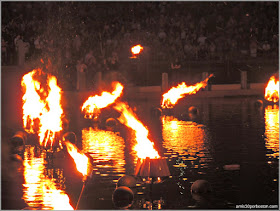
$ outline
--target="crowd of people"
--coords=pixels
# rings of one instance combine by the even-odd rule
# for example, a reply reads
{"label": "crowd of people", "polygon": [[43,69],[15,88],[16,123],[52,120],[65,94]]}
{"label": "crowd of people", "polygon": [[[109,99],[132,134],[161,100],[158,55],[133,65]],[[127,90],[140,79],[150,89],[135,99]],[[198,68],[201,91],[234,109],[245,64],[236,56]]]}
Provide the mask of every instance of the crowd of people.
{"label": "crowd of people", "polygon": [[91,74],[98,71],[102,72],[119,70],[121,64],[127,63],[130,57],[130,47],[139,43],[147,49],[149,61],[155,61],[170,60],[170,63],[177,58],[183,64],[189,61],[237,59],[264,57],[278,57],[278,2],[272,2],[21,2],[2,2],[2,65],[20,63],[19,54],[23,55],[27,61],[33,61],[41,57],[50,58],[53,63],[64,69],[76,67]]}

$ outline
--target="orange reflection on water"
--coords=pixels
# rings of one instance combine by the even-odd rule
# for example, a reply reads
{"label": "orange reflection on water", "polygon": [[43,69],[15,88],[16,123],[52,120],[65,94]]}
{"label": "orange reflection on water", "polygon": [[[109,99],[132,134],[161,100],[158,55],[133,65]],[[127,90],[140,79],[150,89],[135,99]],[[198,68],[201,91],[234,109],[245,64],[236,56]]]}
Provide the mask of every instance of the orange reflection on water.
{"label": "orange reflection on water", "polygon": [[[24,176],[25,182],[23,185],[23,198],[28,205],[30,207],[38,209],[47,210],[73,210],[73,208],[70,204],[68,195],[62,190],[57,186],[62,186],[62,184],[57,184],[56,179],[46,177],[45,160],[45,152],[40,153],[40,155],[35,157],[34,152],[35,147],[31,147],[27,146],[24,156]],[[60,171],[60,175],[64,172]],[[61,175],[58,176],[61,177]]]}
{"label": "orange reflection on water", "polygon": [[163,126],[162,130],[163,140],[164,140],[163,145],[169,152],[172,151],[172,154],[177,153],[181,156],[190,158],[195,156],[204,157],[204,153],[206,149],[204,145],[204,142],[206,138],[205,130],[203,125],[198,125],[197,123],[189,121],[181,121],[171,116],[162,116],[162,126]]}
{"label": "orange reflection on water", "polygon": [[265,133],[266,147],[269,151],[267,152],[267,156],[270,157],[275,157],[273,158],[279,157],[279,109],[278,105],[274,104],[273,106],[271,105],[267,106],[265,109]]}
{"label": "orange reflection on water", "polygon": [[[91,157],[93,158],[95,163],[97,163],[96,167],[100,169],[106,169],[110,168],[114,170],[114,172],[122,173],[126,172],[124,167],[125,163],[124,150],[125,144],[123,138],[119,136],[115,133],[111,131],[107,131],[96,129],[90,128],[82,130],[82,136],[83,152],[89,152]],[[101,174],[102,176],[107,174]]]}

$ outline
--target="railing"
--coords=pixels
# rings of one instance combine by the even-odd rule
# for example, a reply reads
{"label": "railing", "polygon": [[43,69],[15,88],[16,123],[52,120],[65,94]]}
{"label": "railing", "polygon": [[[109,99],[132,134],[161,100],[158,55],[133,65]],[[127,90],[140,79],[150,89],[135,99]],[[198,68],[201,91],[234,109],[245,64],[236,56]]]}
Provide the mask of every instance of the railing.
{"label": "railing", "polygon": [[[203,72],[213,73],[214,77],[211,79],[211,83],[216,84],[233,84],[240,83],[241,79],[240,74],[245,71],[247,74],[247,78],[248,82],[255,83],[260,83],[264,82],[273,74],[278,73],[278,68],[279,62],[277,58],[271,59],[255,58],[257,59],[235,60],[215,61],[211,60],[191,61],[184,62],[181,69],[179,70],[177,78],[181,81],[184,81],[188,83],[195,83],[201,80],[201,76]],[[132,82],[137,85],[146,86],[152,86],[161,84],[161,76],[164,72],[168,73],[169,81],[172,80],[172,76],[173,72],[170,68],[170,63],[166,61],[161,61],[151,62],[151,61],[147,63],[139,63],[131,67],[130,64],[123,64],[123,68],[127,68],[132,74]]]}
{"label": "railing", "polygon": [[[245,71],[248,83],[262,83],[267,82],[271,75],[278,72],[279,61],[278,58],[248,58],[240,60],[229,59],[221,61],[210,60],[190,61],[185,61],[182,63],[182,67],[178,73],[177,77],[180,81],[184,81],[188,84],[192,84],[201,81],[203,72],[213,73],[214,77],[208,82],[212,84],[241,84],[241,73]],[[128,59],[121,64],[116,72],[123,76],[125,81],[136,86],[162,86],[162,73],[167,73],[169,84],[171,84],[173,79],[169,61],[163,60],[152,61],[149,59]],[[75,68],[73,65],[73,75],[65,79],[63,72],[65,70],[59,70],[62,72],[58,75],[61,75],[60,80],[65,84],[72,82],[71,89],[75,89],[75,83],[77,75]],[[102,78],[104,79],[105,75],[111,74],[109,73],[102,72]],[[89,80],[91,84],[94,80]],[[66,89],[70,89],[68,84]],[[91,85],[87,85],[87,87],[91,87]],[[113,74],[112,78],[114,78]]]}

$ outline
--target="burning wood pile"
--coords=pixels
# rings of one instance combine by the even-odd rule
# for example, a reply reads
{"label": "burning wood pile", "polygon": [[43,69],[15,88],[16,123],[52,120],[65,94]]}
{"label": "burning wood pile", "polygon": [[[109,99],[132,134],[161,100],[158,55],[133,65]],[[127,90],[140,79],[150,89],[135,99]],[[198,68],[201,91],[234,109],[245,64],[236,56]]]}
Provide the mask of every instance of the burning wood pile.
{"label": "burning wood pile", "polygon": [[57,81],[56,77],[45,73],[40,69],[36,69],[23,76],[21,84],[24,90],[23,101],[23,125],[26,132],[31,133],[37,133],[39,137],[40,146],[41,145],[45,147],[49,146],[53,146],[54,142],[62,130],[62,122],[63,110],[61,104],[61,88],[57,85]]}

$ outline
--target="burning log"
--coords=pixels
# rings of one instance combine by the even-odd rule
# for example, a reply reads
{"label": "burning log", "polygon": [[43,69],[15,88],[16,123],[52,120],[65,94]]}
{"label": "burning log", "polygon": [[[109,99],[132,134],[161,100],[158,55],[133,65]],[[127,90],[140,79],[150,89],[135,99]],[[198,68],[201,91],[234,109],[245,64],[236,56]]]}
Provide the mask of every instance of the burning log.
{"label": "burning log", "polygon": [[269,81],[265,89],[265,99],[269,102],[277,103],[279,100],[279,80],[276,80],[275,76],[272,76]]}
{"label": "burning log", "polygon": [[101,93],[101,95],[90,96],[83,104],[81,110],[85,113],[84,117],[87,118],[98,118],[98,117],[100,113],[100,109],[104,108],[112,104],[116,101],[116,99],[120,97],[123,91],[124,86],[120,83],[118,81],[115,85],[115,90],[111,93],[105,91]]}
{"label": "burning log", "polygon": [[203,81],[191,86],[188,86],[183,82],[175,87],[173,87],[167,92],[162,95],[163,99],[162,100],[161,107],[164,108],[173,108],[176,103],[177,105],[178,100],[182,98],[187,94],[193,94],[197,93],[200,89],[206,87],[209,79],[210,78],[214,75],[212,74]]}

